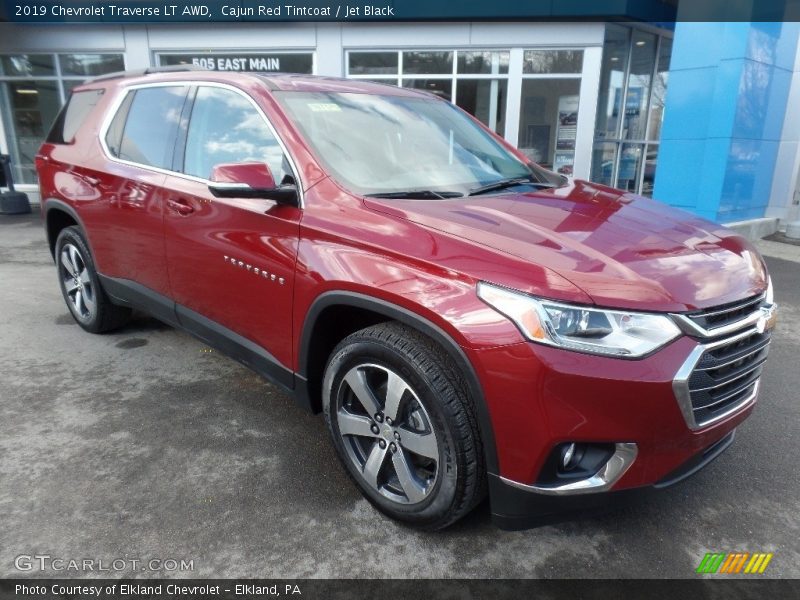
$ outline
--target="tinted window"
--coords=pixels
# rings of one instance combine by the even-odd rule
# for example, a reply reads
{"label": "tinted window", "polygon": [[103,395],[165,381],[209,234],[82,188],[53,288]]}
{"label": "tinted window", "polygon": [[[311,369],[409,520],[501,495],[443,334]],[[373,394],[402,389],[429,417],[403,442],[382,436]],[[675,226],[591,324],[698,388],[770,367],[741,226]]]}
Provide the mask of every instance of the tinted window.
{"label": "tinted window", "polygon": [[133,94],[127,94],[119,108],[106,133],[106,145],[113,156],[119,157],[120,151],[119,151],[127,115],[131,102],[133,98]]}
{"label": "tinted window", "polygon": [[47,142],[61,144],[71,142],[78,130],[89,114],[99,101],[104,90],[90,90],[73,93],[56,120],[47,138]]}
{"label": "tinted window", "polygon": [[215,165],[227,163],[267,162],[276,182],[282,182],[288,171],[281,148],[263,118],[249,101],[240,94],[226,89],[210,87],[200,87],[197,92],[189,124],[184,161],[184,173],[206,179]]}
{"label": "tinted window", "polygon": [[179,124],[187,87],[173,86],[140,89],[136,91],[128,111],[121,142],[119,148],[119,158],[145,165],[169,168],[177,129]]}

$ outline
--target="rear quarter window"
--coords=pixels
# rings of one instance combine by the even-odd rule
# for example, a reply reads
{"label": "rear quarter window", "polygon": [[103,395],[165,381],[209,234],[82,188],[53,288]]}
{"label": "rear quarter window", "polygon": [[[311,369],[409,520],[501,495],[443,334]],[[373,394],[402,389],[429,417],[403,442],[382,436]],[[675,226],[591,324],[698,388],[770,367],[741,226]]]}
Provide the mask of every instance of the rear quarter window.
{"label": "rear quarter window", "polygon": [[110,153],[115,157],[119,158],[120,154],[120,147],[127,117],[128,112],[134,95],[133,93],[128,93],[120,105],[111,122],[106,133],[105,138],[106,145]]}
{"label": "rear quarter window", "polygon": [[99,101],[105,90],[86,90],[72,93],[66,105],[62,108],[47,137],[46,142],[56,144],[66,144],[71,143],[80,128]]}

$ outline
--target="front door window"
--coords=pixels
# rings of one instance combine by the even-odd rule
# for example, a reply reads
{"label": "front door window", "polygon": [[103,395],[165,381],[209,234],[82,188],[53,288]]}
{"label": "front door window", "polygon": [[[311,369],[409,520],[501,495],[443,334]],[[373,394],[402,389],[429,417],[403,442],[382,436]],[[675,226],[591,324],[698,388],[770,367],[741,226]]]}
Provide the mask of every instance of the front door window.
{"label": "front door window", "polygon": [[200,87],[197,92],[188,129],[184,160],[184,173],[208,180],[214,165],[229,163],[262,162],[267,163],[276,182],[281,182],[287,174],[282,149],[262,117],[248,100],[241,95],[228,89],[212,87]]}

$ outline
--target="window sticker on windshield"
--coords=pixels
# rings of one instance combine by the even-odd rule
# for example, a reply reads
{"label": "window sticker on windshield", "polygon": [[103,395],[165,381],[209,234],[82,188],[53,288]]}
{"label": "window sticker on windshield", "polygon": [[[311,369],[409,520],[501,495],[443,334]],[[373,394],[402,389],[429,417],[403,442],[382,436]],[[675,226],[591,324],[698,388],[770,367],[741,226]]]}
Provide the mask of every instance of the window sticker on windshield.
{"label": "window sticker on windshield", "polygon": [[309,103],[308,106],[313,112],[341,112],[341,108],[338,104],[332,103]]}

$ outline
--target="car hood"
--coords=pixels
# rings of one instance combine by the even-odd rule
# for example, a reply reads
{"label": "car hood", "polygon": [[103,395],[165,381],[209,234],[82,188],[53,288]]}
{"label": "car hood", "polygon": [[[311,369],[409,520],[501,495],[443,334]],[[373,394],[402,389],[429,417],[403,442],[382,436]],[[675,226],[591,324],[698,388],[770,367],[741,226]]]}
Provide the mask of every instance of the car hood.
{"label": "car hood", "polygon": [[746,240],[724,227],[659,202],[583,181],[572,181],[562,188],[428,201],[366,198],[365,203],[370,208],[489,247],[552,270],[580,288],[600,306],[646,310],[689,311],[734,301],[763,292],[766,287],[766,271],[760,255]]}

